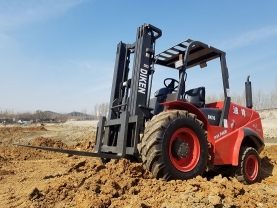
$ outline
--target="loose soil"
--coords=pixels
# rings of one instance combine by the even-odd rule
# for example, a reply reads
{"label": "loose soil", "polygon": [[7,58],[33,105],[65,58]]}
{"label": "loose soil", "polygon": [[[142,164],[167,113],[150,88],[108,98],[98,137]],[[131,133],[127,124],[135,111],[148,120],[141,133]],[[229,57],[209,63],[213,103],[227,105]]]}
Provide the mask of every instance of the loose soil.
{"label": "loose soil", "polygon": [[124,159],[111,161],[104,166],[98,158],[81,157],[58,153],[15,146],[11,144],[18,142],[31,145],[80,150],[93,151],[96,127],[94,122],[70,122],[63,124],[48,124],[44,127],[38,126],[30,126],[26,127],[12,126],[0,127],[0,207],[104,207],[188,207],[277,207],[277,111],[272,112],[260,112],[262,118],[267,145],[265,149],[260,155],[262,159],[262,180],[254,185],[244,185],[233,178],[228,178],[218,175],[211,177],[198,177],[185,181],[175,180],[167,182],[151,178],[151,174],[143,169],[141,163],[132,163]]}

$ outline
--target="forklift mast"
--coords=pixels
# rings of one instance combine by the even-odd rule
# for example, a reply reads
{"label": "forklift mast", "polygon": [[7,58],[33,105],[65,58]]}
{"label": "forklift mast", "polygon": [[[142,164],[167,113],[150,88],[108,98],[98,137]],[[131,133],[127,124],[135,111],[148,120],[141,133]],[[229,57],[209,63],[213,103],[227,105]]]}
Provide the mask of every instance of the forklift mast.
{"label": "forklift mast", "polygon": [[[106,158],[117,159],[125,157],[127,155],[137,155],[137,145],[140,133],[144,132],[144,126],[145,120],[150,118],[152,109],[153,108],[149,108],[149,103],[151,90],[154,60],[155,54],[155,42],[162,34],[161,30],[149,24],[145,24],[137,29],[136,41],[132,44],[127,44],[120,42],[117,47],[116,58],[112,86],[108,116],[101,117],[97,125],[96,139],[95,141],[94,152],[89,152],[63,149],[39,146],[26,145],[22,144],[15,144],[15,145],[51,151],[65,153],[74,155]],[[129,65],[131,61],[131,55],[133,55],[133,69],[131,75],[130,73]]]}
{"label": "forklift mast", "polygon": [[[151,108],[148,108],[151,90],[152,76],[154,72],[153,68],[155,53],[155,42],[162,34],[161,30],[149,24],[145,24],[137,29],[136,41],[132,44],[127,44],[120,42],[117,47],[115,64],[110,101],[109,111],[107,117],[101,117],[97,126],[96,144],[94,150],[95,153],[105,153],[114,154],[114,156],[123,157],[127,154],[132,156],[136,151],[136,147],[140,133],[144,130],[144,125],[145,119],[150,117]],[[131,57],[133,54],[133,69],[131,75],[129,66]]]}

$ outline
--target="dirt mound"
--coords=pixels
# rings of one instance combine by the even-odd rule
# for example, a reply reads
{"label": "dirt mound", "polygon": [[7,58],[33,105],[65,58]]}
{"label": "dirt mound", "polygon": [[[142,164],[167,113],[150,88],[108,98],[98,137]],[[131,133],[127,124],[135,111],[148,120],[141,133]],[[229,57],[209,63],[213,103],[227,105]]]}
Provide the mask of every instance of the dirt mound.
{"label": "dirt mound", "polygon": [[277,127],[277,109],[272,109],[274,110],[265,110],[259,111],[260,116],[262,120],[262,123],[264,135],[265,139],[271,139],[270,142],[277,142],[277,135],[276,131]]}
{"label": "dirt mound", "polygon": [[24,132],[30,131],[29,132],[43,131],[47,131],[47,129],[43,126],[39,126],[37,127],[25,127],[23,128]]}
{"label": "dirt mound", "polygon": [[[32,149],[24,147],[12,146],[10,145],[4,148],[0,148],[0,157],[3,160],[7,161],[14,160],[18,161],[23,160],[32,160],[51,159],[60,157],[62,156],[63,157],[67,156],[59,153],[34,149]],[[37,137],[33,142],[31,145],[36,146],[42,146],[58,148],[67,148],[67,145],[59,141],[51,139],[52,138]],[[0,162],[1,162],[1,160],[0,158]]]}
{"label": "dirt mound", "polygon": [[123,197],[128,194],[138,193],[134,187],[138,185],[139,181],[145,178],[150,178],[149,173],[143,170],[141,164],[133,164],[126,160],[114,161],[110,162],[106,167],[101,164],[99,160],[92,160],[84,159],[69,167],[67,171],[63,173],[64,177],[60,177],[55,180],[55,183],[49,183],[47,187],[39,189],[40,197],[34,200],[33,199],[33,204],[44,204],[50,206],[57,204],[62,204],[65,206],[76,207],[74,206],[83,207],[106,207],[111,205],[111,199]]}
{"label": "dirt mound", "polygon": [[25,137],[25,136],[29,136],[35,134],[48,131],[44,127],[40,126],[41,127],[22,127],[16,126],[18,127],[0,127],[0,146],[7,146],[12,144],[13,142],[18,141]]}
{"label": "dirt mound", "polygon": [[60,158],[62,156],[58,153],[42,151],[44,150],[29,149],[24,147],[14,147],[10,146],[3,149],[1,147],[0,152],[0,157],[4,158],[2,159],[0,159],[0,163],[1,165],[1,160],[4,161],[16,161],[33,160],[52,159],[56,158]]}
{"label": "dirt mound", "polygon": [[270,157],[272,161],[273,161],[277,162],[277,145],[273,145],[273,146],[266,147],[266,148],[265,150],[261,152],[260,156],[263,157]]}
{"label": "dirt mound", "polygon": [[45,127],[41,126],[37,127],[0,127],[0,137],[1,137],[5,136],[10,135],[14,136],[14,134],[25,132],[34,132],[43,131],[47,131],[47,129]]}
{"label": "dirt mound", "polygon": [[[49,206],[53,206],[59,204],[63,206],[76,207],[74,206],[85,207],[150,207],[182,207],[191,206],[196,204],[200,207],[215,206],[219,207],[223,205],[226,207],[258,207],[264,204],[276,206],[277,189],[276,185],[272,186],[273,178],[277,179],[275,172],[271,171],[271,174],[267,174],[261,184],[258,183],[250,186],[246,186],[240,183],[235,179],[228,179],[219,175],[210,180],[200,177],[185,181],[174,181],[166,182],[162,180],[152,179],[150,173],[144,170],[140,163],[132,163],[126,159],[118,160],[113,160],[105,166],[101,164],[99,160],[95,159],[84,159],[75,157],[75,159],[68,158],[67,162],[66,171],[59,174],[43,176],[48,181],[47,186],[32,189],[27,197],[34,207],[43,204]],[[277,146],[273,146],[265,149],[262,160],[262,167],[273,166],[272,162],[275,163]],[[77,145],[78,147],[88,145],[85,141],[84,144]],[[265,184],[271,184],[271,186],[265,186]]]}
{"label": "dirt mound", "polygon": [[94,147],[94,142],[90,141],[87,141],[83,142],[78,142],[78,143],[74,145],[69,147],[71,149],[80,150],[87,151],[91,151],[89,152],[93,151]]}
{"label": "dirt mound", "polygon": [[58,140],[54,140],[50,138],[41,137],[37,137],[32,143],[33,146],[42,146],[46,147],[61,148],[66,149],[67,147],[67,145],[62,142]]}
{"label": "dirt mound", "polygon": [[277,207],[277,146],[269,146],[261,153],[262,165],[262,180],[258,183],[251,185],[244,185],[236,180],[217,175],[208,179],[200,176],[186,181],[175,180],[167,182],[160,180],[153,179],[148,171],[145,171],[140,163],[132,163],[127,159],[112,160],[104,166],[98,158],[82,157],[21,147],[12,146],[11,142],[19,141],[37,146],[44,146],[58,148],[92,151],[94,146],[95,128],[78,126],[53,126],[46,126],[47,131],[40,128],[16,127],[9,129],[0,128],[0,141],[7,137],[5,145],[0,145],[0,207]]}
{"label": "dirt mound", "polygon": [[[200,176],[187,181],[175,180],[168,182],[161,180],[152,179],[150,173],[144,170],[140,163],[131,163],[127,160],[113,160],[105,166],[101,164],[99,160],[81,159],[69,165],[67,171],[55,178],[55,180],[49,181],[46,186],[40,188],[36,187],[39,192],[34,196],[38,197],[31,200],[33,206],[43,204],[49,206],[59,205],[70,207],[170,207],[190,207],[194,206],[201,207],[276,207],[277,188],[276,183],[269,178],[265,178],[261,183],[247,186],[232,178],[228,179],[219,175],[209,180]],[[271,158],[272,149],[277,148],[277,147],[265,149],[265,153]],[[276,181],[276,174],[273,175]],[[273,157],[277,157],[275,152]]]}

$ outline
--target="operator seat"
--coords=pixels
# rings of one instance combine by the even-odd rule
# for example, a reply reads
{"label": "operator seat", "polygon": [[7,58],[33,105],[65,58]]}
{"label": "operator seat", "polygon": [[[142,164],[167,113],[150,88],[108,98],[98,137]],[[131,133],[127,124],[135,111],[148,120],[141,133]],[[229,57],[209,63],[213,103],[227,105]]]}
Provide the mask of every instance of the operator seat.
{"label": "operator seat", "polygon": [[201,87],[197,88],[191,89],[185,92],[184,97],[185,100],[198,108],[203,108],[205,105],[205,87]]}
{"label": "operator seat", "polygon": [[154,93],[154,95],[155,97],[150,100],[150,108],[151,106],[154,110],[152,112],[153,115],[156,115],[163,111],[164,111],[164,106],[159,104],[162,103],[166,101],[167,95],[172,93],[172,90],[168,88],[162,88],[158,90]]}
{"label": "operator seat", "polygon": [[158,90],[154,93],[155,98],[156,97],[164,96],[173,92],[172,91],[172,90],[168,88],[162,88]]}
{"label": "operator seat", "polygon": [[174,79],[170,79],[172,80],[168,85],[164,85],[167,87],[164,87],[156,91],[154,94],[155,97],[151,99],[150,100],[150,104],[149,106],[154,109],[153,110],[151,113],[154,115],[156,115],[163,111],[164,111],[165,106],[159,104],[170,100],[175,100],[175,97],[176,93],[174,93],[175,88],[177,88],[174,83],[175,83]]}
{"label": "operator seat", "polygon": [[200,87],[198,88],[191,89],[187,91],[186,91],[184,95],[185,101],[190,103],[198,108],[202,108],[200,110],[207,119],[210,125],[217,126],[219,125],[221,113],[222,113],[222,110],[217,108],[206,108],[205,105],[205,87]]}

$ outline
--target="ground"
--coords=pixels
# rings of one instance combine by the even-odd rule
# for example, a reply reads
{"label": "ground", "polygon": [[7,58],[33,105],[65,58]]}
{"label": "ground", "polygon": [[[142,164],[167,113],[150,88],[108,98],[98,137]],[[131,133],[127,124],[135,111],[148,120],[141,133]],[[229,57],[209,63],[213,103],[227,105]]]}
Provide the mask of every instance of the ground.
{"label": "ground", "polygon": [[266,149],[259,155],[262,159],[262,181],[252,185],[244,185],[236,180],[218,175],[211,178],[199,177],[185,181],[176,180],[168,182],[152,178],[150,173],[144,171],[140,163],[131,163],[124,159],[117,161],[113,160],[105,166],[96,158],[82,157],[14,146],[11,144],[17,142],[28,143],[34,145],[44,145],[54,147],[92,151],[95,137],[96,121],[84,122],[69,122],[62,124],[48,124],[44,126],[29,126],[25,127],[5,126],[0,127],[0,207],[131,207],[239,207],[277,207],[277,110],[260,112],[263,124],[266,141]]}

